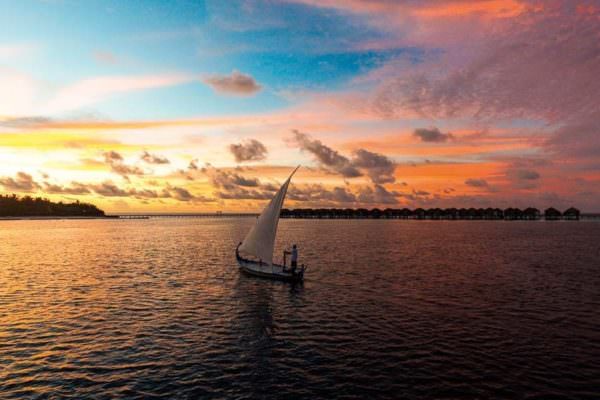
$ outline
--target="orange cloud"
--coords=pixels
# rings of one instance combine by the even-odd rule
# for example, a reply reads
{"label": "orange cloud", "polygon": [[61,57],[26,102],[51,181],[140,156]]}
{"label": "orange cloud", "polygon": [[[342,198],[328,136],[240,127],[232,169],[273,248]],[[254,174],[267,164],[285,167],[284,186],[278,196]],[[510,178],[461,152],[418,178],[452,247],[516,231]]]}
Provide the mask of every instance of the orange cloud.
{"label": "orange cloud", "polygon": [[500,18],[514,17],[522,13],[526,8],[522,2],[515,0],[494,0],[480,1],[464,0],[460,1],[437,2],[434,4],[429,3],[424,6],[414,10],[414,14],[421,17],[431,18],[452,17],[458,17],[473,14],[478,14]]}

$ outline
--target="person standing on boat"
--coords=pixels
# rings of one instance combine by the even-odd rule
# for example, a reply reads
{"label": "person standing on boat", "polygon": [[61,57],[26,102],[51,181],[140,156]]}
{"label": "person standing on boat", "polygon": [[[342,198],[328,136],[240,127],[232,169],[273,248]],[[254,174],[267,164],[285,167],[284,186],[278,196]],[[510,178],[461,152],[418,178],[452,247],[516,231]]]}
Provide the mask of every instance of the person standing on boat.
{"label": "person standing on boat", "polygon": [[296,244],[293,244],[291,252],[291,264],[292,272],[294,272],[296,270],[297,266],[298,254],[298,250]]}

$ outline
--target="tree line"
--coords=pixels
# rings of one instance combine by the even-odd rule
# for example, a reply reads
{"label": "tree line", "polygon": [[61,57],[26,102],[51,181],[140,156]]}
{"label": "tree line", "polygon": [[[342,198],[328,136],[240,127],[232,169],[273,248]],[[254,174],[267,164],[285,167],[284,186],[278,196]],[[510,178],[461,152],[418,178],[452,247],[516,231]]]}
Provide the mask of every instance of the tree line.
{"label": "tree line", "polygon": [[282,209],[280,214],[282,218],[334,219],[384,219],[453,220],[538,220],[543,218],[547,220],[579,220],[581,211],[573,207],[562,212],[551,206],[542,213],[538,208],[529,207],[523,210],[518,208],[508,208],[504,209],[496,208],[433,208],[425,209],[421,208],[413,209],[404,208],[400,209],[387,208],[382,210],[377,208],[369,209],[362,208],[352,209],[323,208],[315,209],[308,208]]}
{"label": "tree line", "polygon": [[12,195],[0,195],[0,217],[44,216],[52,217],[53,216],[73,216],[102,217],[106,214],[94,205],[77,201],[72,203],[54,202],[44,198],[27,196],[19,197],[14,194]]}

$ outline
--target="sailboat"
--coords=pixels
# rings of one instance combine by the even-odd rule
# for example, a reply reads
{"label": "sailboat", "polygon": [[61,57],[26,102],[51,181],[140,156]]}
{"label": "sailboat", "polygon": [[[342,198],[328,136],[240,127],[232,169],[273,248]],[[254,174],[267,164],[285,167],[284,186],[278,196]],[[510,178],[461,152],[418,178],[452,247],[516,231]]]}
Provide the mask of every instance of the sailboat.
{"label": "sailboat", "polygon": [[[249,274],[274,279],[288,281],[302,281],[306,267],[303,265],[299,268],[286,267],[285,260],[283,265],[277,264],[273,262],[273,256],[274,246],[281,209],[292,177],[299,168],[299,166],[294,170],[259,216],[255,224],[248,233],[242,242],[239,243],[235,251],[236,259],[240,269]],[[249,259],[241,256],[240,252],[249,255],[256,259]]]}

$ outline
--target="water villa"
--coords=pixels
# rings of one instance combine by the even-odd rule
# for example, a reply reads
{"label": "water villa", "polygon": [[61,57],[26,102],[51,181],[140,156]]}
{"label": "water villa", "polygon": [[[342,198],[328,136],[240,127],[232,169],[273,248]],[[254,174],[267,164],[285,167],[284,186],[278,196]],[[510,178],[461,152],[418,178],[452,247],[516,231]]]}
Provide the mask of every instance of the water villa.
{"label": "water villa", "polygon": [[536,220],[542,219],[549,220],[580,220],[580,211],[572,206],[563,213],[552,207],[545,210],[543,214],[538,208],[529,207],[524,210],[513,208],[502,209],[498,208],[444,208],[446,209],[436,208],[427,209],[419,208],[412,210],[407,208],[399,209],[387,208],[383,210],[377,208],[371,209],[360,208],[356,209],[346,208],[347,209],[327,208],[312,209],[308,208],[288,209],[281,209],[281,218],[306,219],[405,219],[428,220]]}

